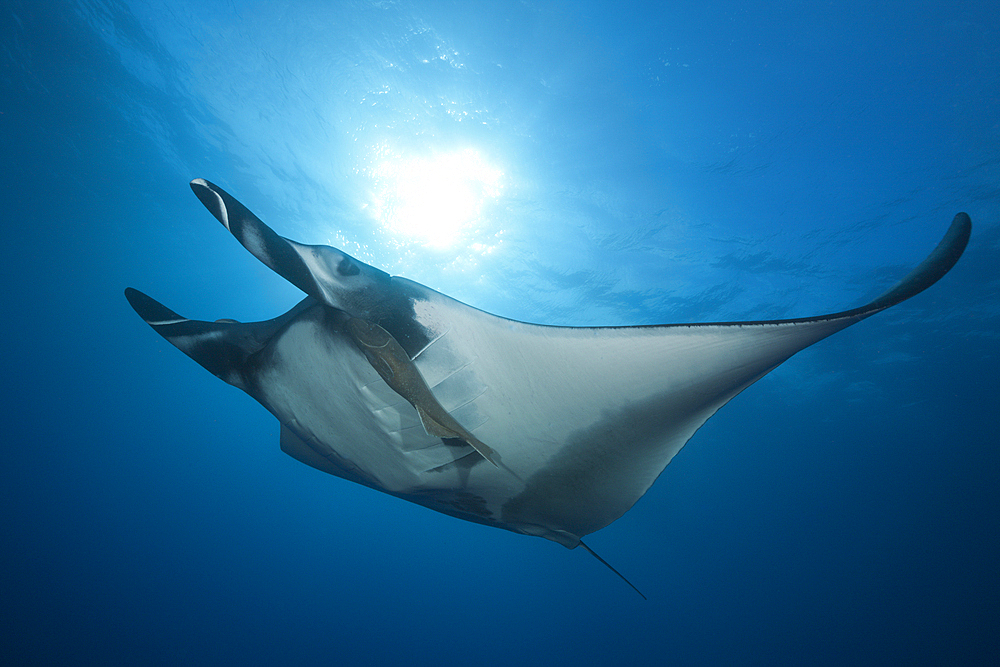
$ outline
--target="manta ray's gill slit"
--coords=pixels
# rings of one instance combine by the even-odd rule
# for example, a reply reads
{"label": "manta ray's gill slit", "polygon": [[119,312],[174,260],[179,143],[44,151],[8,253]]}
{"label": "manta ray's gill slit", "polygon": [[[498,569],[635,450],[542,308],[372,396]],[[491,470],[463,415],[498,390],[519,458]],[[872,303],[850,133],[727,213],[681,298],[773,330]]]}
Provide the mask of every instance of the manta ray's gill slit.
{"label": "manta ray's gill slit", "polygon": [[436,388],[449,379],[467,368],[471,367],[473,365],[474,359],[464,363],[447,374],[439,380],[436,381],[432,386],[432,388]]}
{"label": "manta ray's gill slit", "polygon": [[414,354],[411,360],[415,361],[429,348],[436,342],[445,336],[451,331],[448,329],[431,339],[430,341]]}
{"label": "manta ray's gill slit", "polygon": [[[478,398],[484,395],[487,391],[488,387],[483,386],[479,391],[479,392],[469,398],[466,401],[456,405],[448,411],[452,412],[456,411],[470,404],[475,402]],[[434,388],[438,388],[436,384]]]}

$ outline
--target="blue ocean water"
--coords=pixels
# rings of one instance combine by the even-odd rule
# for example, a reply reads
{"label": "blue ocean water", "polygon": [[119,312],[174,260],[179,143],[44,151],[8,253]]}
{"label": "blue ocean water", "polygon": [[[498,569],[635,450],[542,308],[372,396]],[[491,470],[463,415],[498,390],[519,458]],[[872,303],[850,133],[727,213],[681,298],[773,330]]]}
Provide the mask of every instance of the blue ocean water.
{"label": "blue ocean water", "polygon": [[[612,2],[35,2],[6,0],[0,8],[0,115],[4,376],[0,573],[3,664],[778,665],[991,664],[1000,650],[1000,462],[997,430],[1000,320],[1000,17],[989,2],[676,2],[633,6]],[[121,293],[134,285],[191,318],[251,321],[283,314],[302,294],[245,252],[192,195],[186,183],[199,176],[222,185],[286,237],[331,245],[495,314],[549,325],[621,325],[798,317],[852,308],[881,293],[929,253],[957,211],[968,211],[975,225],[968,251],[953,271],[927,292],[799,354],[725,407],[702,428],[631,511],[587,542],[648,595],[646,602],[582,550],[457,520],[309,469],[278,450],[278,422],[254,401],[205,372],[139,321]]]}

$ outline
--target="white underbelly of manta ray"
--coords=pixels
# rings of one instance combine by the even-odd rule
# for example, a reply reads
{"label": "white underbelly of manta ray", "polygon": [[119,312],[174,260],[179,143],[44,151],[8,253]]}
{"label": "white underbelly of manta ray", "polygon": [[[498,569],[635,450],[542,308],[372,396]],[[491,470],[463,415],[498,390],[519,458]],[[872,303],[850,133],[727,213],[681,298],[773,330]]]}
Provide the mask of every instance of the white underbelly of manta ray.
{"label": "white underbelly of manta ray", "polygon": [[222,189],[200,178],[190,185],[201,201],[254,256],[309,295],[284,316],[258,323],[189,321],[131,287],[125,294],[136,312],[161,335],[215,375],[252,395],[281,421],[281,449],[308,465],[460,518],[550,539],[569,547],[621,516],[641,497],[696,430],[731,398],[801,349],[924,290],[947,273],[963,253],[972,227],[968,215],[959,213],[935,251],[895,287],[865,306],[835,314],[791,320],[597,328],[549,327],[508,320],[474,309],[415,282],[389,275],[331,247],[303,245],[281,237]]}

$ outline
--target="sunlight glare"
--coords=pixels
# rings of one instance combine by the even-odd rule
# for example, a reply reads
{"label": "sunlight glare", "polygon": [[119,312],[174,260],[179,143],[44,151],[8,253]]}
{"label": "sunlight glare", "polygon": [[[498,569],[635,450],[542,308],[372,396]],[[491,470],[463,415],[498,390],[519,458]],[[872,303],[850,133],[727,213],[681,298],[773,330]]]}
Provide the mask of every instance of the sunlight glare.
{"label": "sunlight glare", "polygon": [[479,218],[485,204],[498,199],[501,193],[503,172],[485,163],[478,151],[467,149],[430,158],[389,159],[377,166],[373,174],[376,184],[374,213],[385,226],[396,233],[407,236],[425,245],[440,249],[454,245]]}

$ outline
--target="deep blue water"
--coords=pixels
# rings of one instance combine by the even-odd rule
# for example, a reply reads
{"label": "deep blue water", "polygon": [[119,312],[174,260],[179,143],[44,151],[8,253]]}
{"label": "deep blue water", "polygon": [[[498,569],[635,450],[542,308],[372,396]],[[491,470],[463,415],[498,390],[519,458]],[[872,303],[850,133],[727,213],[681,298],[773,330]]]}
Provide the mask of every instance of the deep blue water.
{"label": "deep blue water", "polygon": [[[989,664],[1000,649],[1000,462],[997,429],[1000,320],[1000,17],[990,2],[674,2],[630,8],[614,2],[297,2],[4,2],[0,10],[0,117],[4,376],[0,571],[3,664],[102,664],[699,665]],[[186,185],[195,176],[221,184],[287,237],[341,247],[361,259],[506,317],[565,326],[800,317],[857,306],[883,291],[928,253],[959,209],[970,213],[975,228],[966,254],[953,271],[926,293],[804,351],[733,401],[701,429],[634,509],[587,541],[645,592],[646,602],[581,550],[460,521],[312,470],[278,450],[278,423],[261,406],[188,360],[137,319],[121,293],[133,285],[192,318],[255,320],[280,315],[300,298],[298,291],[248,255],[203,208]],[[451,222],[450,230],[429,230],[426,220]]]}

